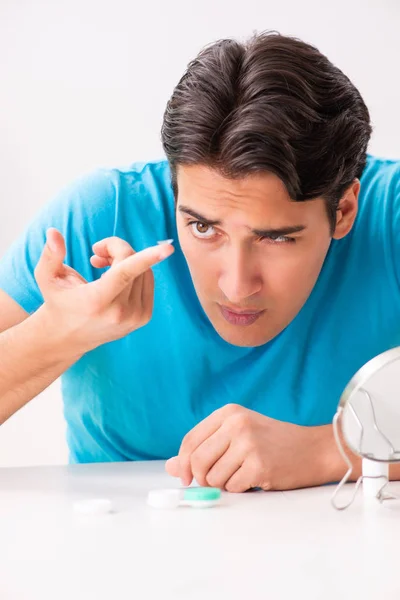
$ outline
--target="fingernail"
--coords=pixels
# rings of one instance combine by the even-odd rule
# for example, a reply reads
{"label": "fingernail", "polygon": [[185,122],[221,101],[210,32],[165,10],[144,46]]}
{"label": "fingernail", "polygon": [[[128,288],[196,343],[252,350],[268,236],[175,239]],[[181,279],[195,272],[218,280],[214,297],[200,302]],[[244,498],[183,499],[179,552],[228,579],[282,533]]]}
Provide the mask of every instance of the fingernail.
{"label": "fingernail", "polygon": [[172,239],[169,239],[165,240],[157,241],[157,244],[161,245],[164,244],[172,244],[174,240]]}

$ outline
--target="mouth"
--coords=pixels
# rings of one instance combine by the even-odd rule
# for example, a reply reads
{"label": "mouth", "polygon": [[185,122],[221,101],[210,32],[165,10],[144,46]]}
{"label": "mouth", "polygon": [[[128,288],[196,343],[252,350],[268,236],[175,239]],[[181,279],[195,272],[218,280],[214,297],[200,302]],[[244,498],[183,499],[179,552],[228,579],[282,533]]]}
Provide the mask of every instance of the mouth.
{"label": "mouth", "polygon": [[264,314],[265,310],[257,311],[249,311],[251,310],[240,311],[236,309],[234,310],[222,305],[218,305],[220,309],[222,315],[227,322],[233,325],[242,326],[248,326],[252,324],[263,314]]}

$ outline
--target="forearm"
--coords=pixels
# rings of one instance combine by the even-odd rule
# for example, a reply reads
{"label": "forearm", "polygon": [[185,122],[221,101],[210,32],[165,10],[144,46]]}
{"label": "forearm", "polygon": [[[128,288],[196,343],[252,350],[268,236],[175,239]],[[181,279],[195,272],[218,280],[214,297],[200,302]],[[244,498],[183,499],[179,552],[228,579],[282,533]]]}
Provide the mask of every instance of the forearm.
{"label": "forearm", "polygon": [[19,324],[5,331],[0,334],[0,425],[29,401],[46,388],[82,356],[83,352],[75,349],[66,335],[57,330],[57,323],[52,322],[43,305],[38,311]]}

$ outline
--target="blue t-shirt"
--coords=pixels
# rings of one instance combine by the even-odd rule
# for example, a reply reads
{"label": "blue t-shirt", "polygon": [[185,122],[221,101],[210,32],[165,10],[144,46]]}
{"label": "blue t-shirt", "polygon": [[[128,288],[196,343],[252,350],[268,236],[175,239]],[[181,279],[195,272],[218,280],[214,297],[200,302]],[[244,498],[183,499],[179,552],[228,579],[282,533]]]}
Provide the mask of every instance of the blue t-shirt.
{"label": "blue t-shirt", "polygon": [[353,230],[342,240],[333,240],[318,280],[308,300],[297,316],[275,339],[258,348],[234,347],[220,338],[205,315],[197,298],[185,260],[178,243],[168,162],[137,163],[126,169],[100,170],[68,187],[52,202],[47,205],[0,262],[0,287],[31,314],[43,300],[32,273],[44,246],[46,229],[53,225],[64,234],[67,246],[66,262],[90,281],[99,278],[103,271],[91,267],[90,260],[92,243],[112,235],[126,239],[137,252],[161,239],[174,238],[176,251],[173,256],[154,268],[155,284],[154,312],[149,324],[121,339],[101,346],[87,353],[62,376],[62,390],[71,462],[163,459],[175,455],[185,434],[213,411],[228,403],[237,403],[276,419],[309,426],[331,423],[343,388],[355,372],[372,357],[400,344],[400,162],[370,157],[362,177],[359,210]]}

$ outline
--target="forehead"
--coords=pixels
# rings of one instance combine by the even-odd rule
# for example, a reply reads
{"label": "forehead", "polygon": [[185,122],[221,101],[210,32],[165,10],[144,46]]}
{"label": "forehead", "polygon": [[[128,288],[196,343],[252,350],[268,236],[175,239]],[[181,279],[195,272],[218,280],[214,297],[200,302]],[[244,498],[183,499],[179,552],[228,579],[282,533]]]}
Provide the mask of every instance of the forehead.
{"label": "forehead", "polygon": [[177,168],[178,202],[190,206],[193,210],[197,210],[204,216],[209,218],[228,219],[233,215],[244,217],[256,223],[261,221],[271,224],[294,224],[308,217],[316,216],[326,217],[325,206],[321,199],[303,202],[296,202],[291,199],[283,182],[274,173],[261,172],[248,175],[240,179],[233,179],[225,177],[215,170],[202,165],[182,165]]}
{"label": "forehead", "polygon": [[265,201],[268,197],[275,198],[278,196],[282,199],[290,201],[286,188],[279,178],[274,173],[257,173],[251,174],[239,179],[227,178],[217,171],[208,167],[201,165],[184,165],[178,167],[177,174],[178,188],[180,193],[187,195],[192,194],[196,195],[199,194],[203,195],[211,201],[216,199],[234,203],[238,203],[250,198],[254,200]]}

